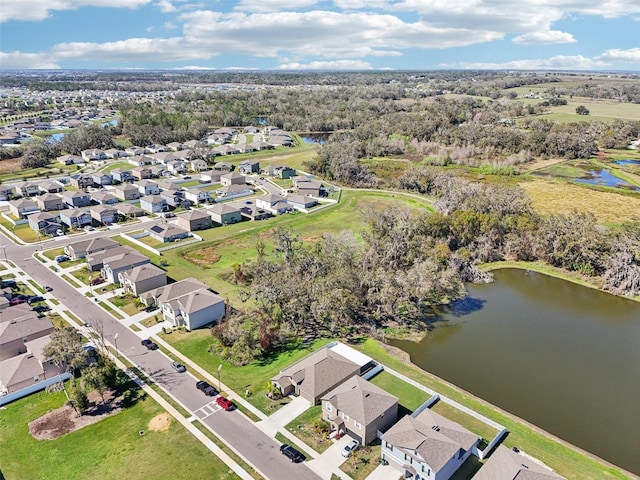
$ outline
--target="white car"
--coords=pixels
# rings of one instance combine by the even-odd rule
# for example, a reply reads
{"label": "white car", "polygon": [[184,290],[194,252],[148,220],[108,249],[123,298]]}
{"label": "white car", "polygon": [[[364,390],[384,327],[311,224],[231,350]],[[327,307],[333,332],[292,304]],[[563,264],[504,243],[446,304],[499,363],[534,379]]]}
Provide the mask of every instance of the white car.
{"label": "white car", "polygon": [[359,448],[360,444],[361,443],[357,440],[352,440],[345,446],[341,453],[342,457],[349,457],[351,453]]}

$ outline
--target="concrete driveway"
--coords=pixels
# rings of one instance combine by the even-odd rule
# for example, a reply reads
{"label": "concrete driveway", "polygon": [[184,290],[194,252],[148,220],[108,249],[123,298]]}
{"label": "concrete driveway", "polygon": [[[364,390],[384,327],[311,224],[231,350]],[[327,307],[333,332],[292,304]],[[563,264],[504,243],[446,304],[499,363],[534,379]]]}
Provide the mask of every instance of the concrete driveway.
{"label": "concrete driveway", "polygon": [[366,480],[390,480],[401,479],[402,475],[400,472],[393,467],[389,465],[379,465],[370,475],[366,477]]}
{"label": "concrete driveway", "polygon": [[307,400],[299,396],[298,396],[270,416],[269,420],[281,427],[283,427],[292,421],[312,406]]}

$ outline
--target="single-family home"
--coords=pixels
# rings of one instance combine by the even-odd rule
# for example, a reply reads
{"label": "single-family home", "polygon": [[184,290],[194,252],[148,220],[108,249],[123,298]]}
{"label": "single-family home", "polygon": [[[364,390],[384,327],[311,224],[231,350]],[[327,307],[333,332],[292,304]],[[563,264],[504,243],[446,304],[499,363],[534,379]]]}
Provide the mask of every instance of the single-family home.
{"label": "single-family home", "polygon": [[263,196],[256,199],[256,205],[258,208],[262,208],[276,214],[280,214],[285,213],[291,210],[291,206],[288,205],[286,198],[276,194],[270,194]]}
{"label": "single-family home", "polygon": [[85,163],[85,160],[81,157],[76,155],[68,154],[67,155],[63,155],[56,158],[57,162],[66,165],[75,165]]}
{"label": "single-family home", "polygon": [[123,183],[123,184],[116,186],[112,191],[115,196],[119,199],[124,201],[135,200],[141,197],[140,192],[137,186],[127,183]]}
{"label": "single-family home", "polygon": [[308,209],[318,204],[318,201],[311,197],[294,194],[288,194],[286,198],[288,204],[294,209],[303,211]]}
{"label": "single-family home", "polygon": [[219,145],[213,148],[212,149],[212,153],[216,155],[232,155],[241,153],[241,151],[236,145],[228,144],[222,144],[224,145]]}
{"label": "single-family home", "polygon": [[107,158],[112,159],[126,157],[130,156],[126,151],[120,150],[116,148],[112,148],[104,151],[105,154]]}
{"label": "single-family home", "polygon": [[172,151],[177,151],[182,149],[183,148],[183,144],[179,142],[172,142],[167,144],[168,149]]}
{"label": "single-family home", "polygon": [[113,176],[109,173],[102,172],[98,172],[91,175],[91,176],[95,185],[100,185],[102,186],[107,185],[111,185],[113,181]]}
{"label": "single-family home", "polygon": [[108,256],[102,258],[102,264],[101,275],[108,283],[119,284],[119,273],[150,262],[149,258],[135,250],[129,247],[121,247],[125,250],[123,251],[119,249],[111,251]]}
{"label": "single-family home", "polygon": [[182,145],[183,149],[187,148],[188,149],[192,149],[202,147],[204,146],[204,143],[198,140],[191,140],[184,142]]}
{"label": "single-family home", "polygon": [[127,162],[134,166],[132,170],[135,177],[135,168],[142,167],[152,165],[154,162],[153,158],[146,155],[138,155],[127,158]]}
{"label": "single-family home", "polygon": [[42,348],[50,342],[50,338],[47,334],[46,336],[25,342],[26,353],[9,358],[0,362],[0,395],[11,394],[27,388],[29,392],[33,392],[34,385],[41,384],[41,386],[38,390],[44,389],[50,382],[50,378],[58,378],[61,380],[66,380],[72,376],[65,371],[66,365],[59,366],[45,358],[42,354]]}
{"label": "single-family home", "polygon": [[[34,311],[34,315],[22,317],[20,320],[8,320],[0,323],[0,360],[4,360],[27,352],[25,342],[48,335],[53,332],[54,327],[51,321],[46,317],[39,317]],[[3,313],[10,313],[13,307],[3,311]]]}
{"label": "single-family home", "polygon": [[197,172],[202,172],[207,170],[208,169],[208,165],[206,161],[202,159],[194,159],[190,161],[190,167],[192,171]]}
{"label": "single-family home", "polygon": [[232,163],[228,162],[218,162],[214,164],[213,169],[213,170],[223,172],[230,172],[232,171],[234,167]]}
{"label": "single-family home", "polygon": [[107,237],[94,237],[94,238],[82,240],[70,244],[64,247],[65,254],[69,256],[73,260],[87,257],[96,253],[106,251],[120,246],[119,243]]}
{"label": "single-family home", "polygon": [[167,164],[168,162],[179,159],[179,156],[174,152],[168,152],[164,151],[166,152],[155,153],[157,154],[150,155],[148,156],[155,160],[155,163]]}
{"label": "single-family home", "polygon": [[246,160],[238,164],[239,172],[246,175],[260,172],[260,166],[259,161],[255,160]]}
{"label": "single-family home", "polygon": [[291,178],[294,188],[297,188],[299,194],[305,196],[322,197],[327,196],[326,189],[324,185],[317,181],[303,176],[296,176]]}
{"label": "single-family home", "polygon": [[124,202],[114,205],[115,209],[117,210],[119,214],[127,218],[136,218],[145,215],[145,211],[141,208],[136,206],[129,203]]}
{"label": "single-family home", "polygon": [[239,209],[232,206],[228,204],[217,204],[207,210],[210,212],[212,220],[218,224],[223,225],[233,224],[238,223],[242,221],[242,216]]}
{"label": "single-family home", "polygon": [[93,201],[99,204],[106,205],[114,204],[119,202],[119,199],[109,191],[96,191],[90,193],[90,196]]}
{"label": "single-family home", "polygon": [[244,130],[245,133],[251,134],[255,134],[259,131],[257,127],[253,126],[245,126],[243,130]]}
{"label": "single-family home", "polygon": [[139,180],[148,179],[152,177],[152,173],[151,169],[143,166],[139,166],[132,168],[131,172],[133,177]]}
{"label": "single-family home", "polygon": [[92,218],[98,222],[106,225],[118,222],[118,212],[113,206],[101,204],[90,207],[90,213]]}
{"label": "single-family home", "polygon": [[64,185],[57,181],[45,181],[38,185],[40,192],[45,193],[61,193],[64,189]]}
{"label": "single-family home", "polygon": [[240,210],[241,216],[253,221],[263,220],[268,218],[272,216],[271,212],[253,205],[249,206],[243,206]]}
{"label": "single-family home", "polygon": [[356,363],[345,357],[331,348],[325,347],[310,354],[282,371],[271,379],[274,386],[280,390],[283,396],[298,395],[304,398],[312,404],[316,406],[325,395],[349,378],[355,375],[359,375],[361,367]]}
{"label": "single-family home", "polygon": [[205,171],[201,172],[199,178],[199,182],[203,184],[214,183],[219,183],[222,173],[218,171],[210,170]]}
{"label": "single-family home", "polygon": [[321,400],[322,408],[322,418],[331,425],[333,431],[345,433],[357,440],[364,445],[370,445],[377,437],[377,431],[384,432],[396,422],[398,413],[398,398],[364,379],[358,375],[354,375],[323,396]]}
{"label": "single-family home", "polygon": [[194,187],[192,188],[185,189],[183,194],[185,199],[190,201],[194,204],[198,204],[207,203],[210,199],[210,194],[208,190],[201,189],[201,188]]}
{"label": "single-family home", "polygon": [[100,149],[86,149],[81,152],[81,156],[86,162],[91,161],[97,161],[106,159],[107,157],[104,151]]}
{"label": "single-family home", "polygon": [[78,189],[83,190],[94,185],[93,177],[89,175],[72,175],[70,178],[70,184],[74,187]]}
{"label": "single-family home", "polygon": [[71,208],[75,208],[89,206],[91,203],[91,196],[88,194],[81,191],[66,191],[62,193],[62,201]]}
{"label": "single-family home", "polygon": [[60,210],[66,208],[66,204],[62,200],[62,199],[59,195],[46,193],[36,198],[36,202],[42,211],[47,211]]}
{"label": "single-family home", "polygon": [[131,169],[123,168],[116,168],[111,171],[111,173],[114,182],[118,182],[123,183],[128,181],[133,178],[132,171]]}
{"label": "single-family home", "polygon": [[182,188],[177,182],[166,179],[160,179],[157,183],[160,188],[163,191],[178,192],[183,189]]}
{"label": "single-family home", "polygon": [[[173,208],[177,208],[183,205],[185,201],[185,199],[182,192],[176,191],[163,191],[159,194],[165,201],[166,205]],[[193,203],[189,200],[189,206]]]}
{"label": "single-family home", "polygon": [[167,278],[166,271],[150,263],[135,267],[129,270],[123,271],[119,273],[119,283],[126,291],[138,296],[147,291],[167,285]]}
{"label": "single-family home", "polygon": [[166,201],[162,196],[158,195],[148,195],[140,198],[140,207],[144,210],[149,213],[159,213],[165,210],[167,205]]}
{"label": "single-family home", "polygon": [[34,182],[21,182],[16,187],[18,194],[24,197],[28,197],[38,195],[41,193],[40,189],[38,184]]}
{"label": "single-family home", "polygon": [[0,184],[0,201],[8,201],[13,195],[15,190],[13,186],[11,185]]}
{"label": "single-family home", "polygon": [[81,228],[88,225],[92,225],[92,218],[90,214],[87,210],[78,208],[73,208],[60,211],[59,216],[60,222],[64,224],[69,228]]}
{"label": "single-family home", "polygon": [[464,427],[427,408],[411,415],[406,415],[382,435],[382,459],[398,470],[406,478],[437,480],[448,480],[467,459],[471,454],[479,456],[478,448],[481,438]]}
{"label": "single-family home", "polygon": [[62,226],[59,221],[59,217],[49,212],[41,212],[28,215],[28,222],[31,229],[43,235],[54,235]]}
{"label": "single-family home", "polygon": [[184,161],[178,160],[173,160],[166,163],[166,164],[168,171],[174,174],[182,174],[186,173],[187,169],[187,166]]}
{"label": "single-family home", "polygon": [[160,192],[160,188],[158,184],[150,180],[140,180],[136,184],[140,192],[141,196],[154,195],[158,195]]}
{"label": "single-family home", "polygon": [[281,165],[277,165],[279,166],[268,167],[264,169],[264,173],[271,176],[276,177],[283,179],[289,179],[297,175],[297,171],[294,169],[287,166]]}
{"label": "single-family home", "polygon": [[187,238],[192,235],[188,231],[169,223],[163,223],[165,224],[155,225],[145,230],[152,238],[164,243],[172,242]]}
{"label": "single-family home", "polygon": [[28,198],[23,198],[15,200],[9,200],[9,209],[11,214],[15,217],[19,219],[24,219],[29,215],[40,211],[38,204],[34,201]]}
{"label": "single-family home", "polygon": [[220,177],[220,182],[223,186],[238,185],[246,185],[246,178],[245,176],[235,172],[232,172],[225,174]]}
{"label": "single-family home", "polygon": [[564,480],[564,478],[542,464],[538,461],[532,461],[530,457],[526,457],[523,455],[500,444],[480,469],[472,478],[472,480],[524,480],[528,479],[535,480]]}
{"label": "single-family home", "polygon": [[234,185],[224,186],[219,188],[214,191],[220,198],[220,200],[227,200],[240,197],[252,195],[254,192],[252,188],[246,184],[242,185]]}
{"label": "single-family home", "polygon": [[193,231],[204,230],[212,227],[213,224],[211,216],[204,210],[192,210],[182,213],[177,216],[177,223],[179,227],[187,231]]}
{"label": "single-family home", "polygon": [[126,153],[133,157],[136,156],[141,156],[147,153],[145,148],[144,147],[136,146],[130,146],[125,149]]}
{"label": "single-family home", "polygon": [[154,153],[165,152],[167,149],[167,147],[163,145],[159,144],[152,144],[150,145],[149,145],[144,148],[146,154],[147,153]]}

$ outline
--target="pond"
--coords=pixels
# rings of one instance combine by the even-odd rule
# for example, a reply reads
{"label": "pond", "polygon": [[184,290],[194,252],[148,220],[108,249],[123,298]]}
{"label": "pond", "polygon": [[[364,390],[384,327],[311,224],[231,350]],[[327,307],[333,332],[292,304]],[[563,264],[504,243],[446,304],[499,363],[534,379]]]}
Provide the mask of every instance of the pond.
{"label": "pond", "polygon": [[607,169],[596,169],[592,170],[589,170],[585,176],[579,178],[575,178],[574,181],[582,183],[600,186],[606,186],[627,189],[636,191],[640,191],[640,187],[636,187],[615,176]]}
{"label": "pond", "polygon": [[329,134],[325,133],[318,134],[310,133],[305,133],[299,137],[307,144],[324,144],[328,140]]}
{"label": "pond", "polygon": [[118,119],[114,119],[112,120],[100,123],[100,126],[104,128],[107,127],[113,126],[117,126],[119,122],[119,120]]}
{"label": "pond", "polygon": [[634,166],[640,166],[640,160],[626,159],[622,159],[624,160],[618,160],[611,162],[616,165],[629,166],[629,165]]}
{"label": "pond", "polygon": [[415,364],[567,441],[635,473],[640,474],[640,311],[639,303],[541,274],[515,269],[503,269],[495,272],[496,283],[468,286],[469,297],[442,314],[434,329],[419,342],[395,341],[390,343],[410,354]]}
{"label": "pond", "polygon": [[47,138],[47,142],[52,143],[58,143],[68,134],[64,133],[56,133],[49,135]]}

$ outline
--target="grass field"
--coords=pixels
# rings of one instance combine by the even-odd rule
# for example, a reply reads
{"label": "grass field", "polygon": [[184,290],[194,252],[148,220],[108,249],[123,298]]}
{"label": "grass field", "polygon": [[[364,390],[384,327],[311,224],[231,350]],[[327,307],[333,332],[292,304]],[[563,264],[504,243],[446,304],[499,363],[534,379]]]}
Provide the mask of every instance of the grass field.
{"label": "grass field", "polygon": [[[115,479],[119,478],[136,479],[166,478],[169,471],[172,479],[194,480],[211,479],[229,480],[239,478],[178,423],[174,421],[166,432],[148,430],[149,421],[164,410],[149,398],[142,398],[132,406],[111,417],[54,440],[36,440],[29,434],[27,423],[62,405],[65,401],[63,393],[38,393],[7,405],[0,413],[0,449],[3,453],[0,459],[0,467],[5,478],[19,480],[43,479],[52,480],[82,480],[89,478]],[[139,430],[145,430],[145,435],[139,435]]]}
{"label": "grass field", "polygon": [[640,195],[622,195],[617,193],[600,191],[577,185],[558,182],[551,182],[540,180],[534,180],[519,183],[532,200],[534,209],[538,212],[544,214],[562,214],[569,215],[574,211],[594,213],[599,223],[610,224],[618,224],[625,221],[640,221]]}
{"label": "grass field", "polygon": [[431,398],[429,394],[419,389],[384,371],[382,371],[371,379],[371,383],[398,397],[400,406],[405,409],[409,413],[414,411],[428,399]]}
{"label": "grass field", "polygon": [[[316,405],[311,407],[284,427],[290,432],[316,451],[322,453],[332,445],[332,441],[327,438],[325,434],[318,433],[314,427],[314,423],[321,420],[322,409],[322,405]],[[328,426],[328,422],[323,422]]]}

